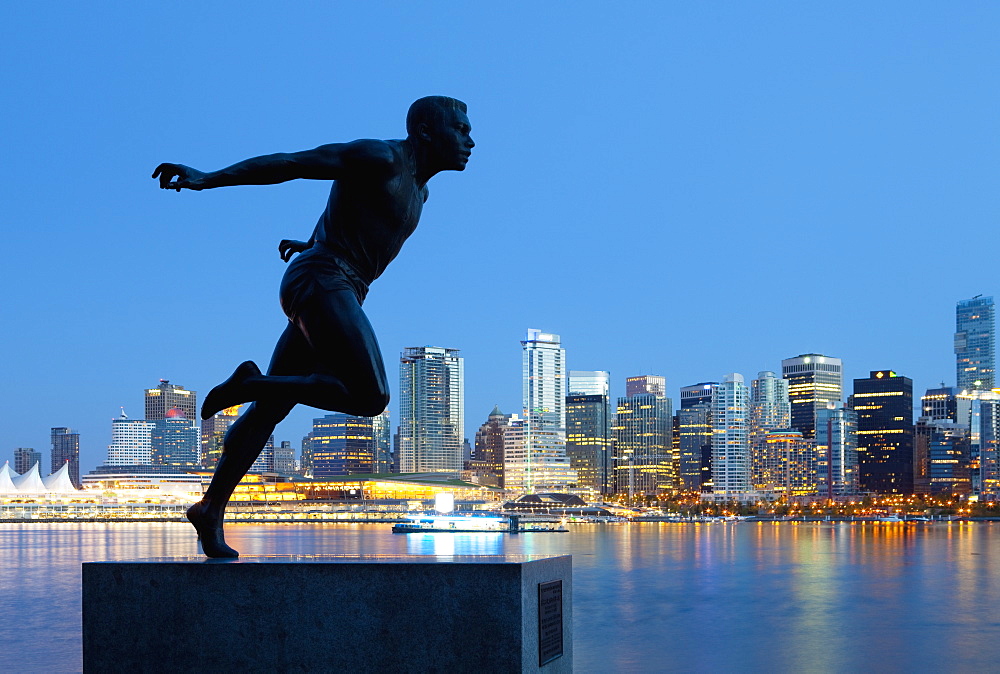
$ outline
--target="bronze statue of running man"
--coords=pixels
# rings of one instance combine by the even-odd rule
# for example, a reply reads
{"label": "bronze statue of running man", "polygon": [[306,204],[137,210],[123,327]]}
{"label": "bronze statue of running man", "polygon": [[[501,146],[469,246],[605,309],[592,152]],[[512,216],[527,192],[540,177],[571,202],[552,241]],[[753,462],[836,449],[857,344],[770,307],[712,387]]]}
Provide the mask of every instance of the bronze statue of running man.
{"label": "bronze statue of running man", "polygon": [[230,186],[276,184],[295,179],[333,180],[327,204],[309,241],[282,240],[278,247],[282,260],[290,263],[280,285],[280,303],[289,321],[275,348],[266,375],[251,361],[242,362],[228,379],[211,390],[200,409],[203,420],[237,404],[252,403],[227,432],[221,457],[203,499],[189,508],[186,515],[196,529],[205,555],[217,558],[235,558],[240,554],[225,543],[223,528],[224,510],[235,488],[257,458],[275,427],[298,404],[360,416],[377,416],[388,406],[389,390],[380,348],[362,306],[370,284],[382,274],[417,225],[428,192],[426,183],[443,170],[464,171],[474,146],[466,105],[455,99],[435,95],[416,100],[407,112],[405,140],[362,140],[321,146],[312,150],[255,157],[207,174],[180,164],[162,163],[152,172],[162,188],[199,190]]}

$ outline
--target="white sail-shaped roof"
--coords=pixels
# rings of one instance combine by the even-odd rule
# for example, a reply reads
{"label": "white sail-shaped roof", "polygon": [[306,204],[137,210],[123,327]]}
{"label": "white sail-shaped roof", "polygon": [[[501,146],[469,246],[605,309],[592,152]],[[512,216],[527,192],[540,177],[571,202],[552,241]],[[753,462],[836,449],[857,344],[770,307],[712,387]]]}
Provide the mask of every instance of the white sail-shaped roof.
{"label": "white sail-shaped roof", "polygon": [[17,492],[21,494],[38,494],[45,493],[47,490],[40,476],[38,463],[36,462],[27,472],[17,477],[12,480]]}
{"label": "white sail-shaped roof", "polygon": [[11,478],[18,476],[10,468],[9,463],[5,463],[3,467],[0,470],[0,494],[7,494],[16,493],[17,490]]}
{"label": "white sail-shaped roof", "polygon": [[46,492],[63,494],[76,492],[77,490],[69,476],[69,463],[67,462],[57,471],[42,480]]}

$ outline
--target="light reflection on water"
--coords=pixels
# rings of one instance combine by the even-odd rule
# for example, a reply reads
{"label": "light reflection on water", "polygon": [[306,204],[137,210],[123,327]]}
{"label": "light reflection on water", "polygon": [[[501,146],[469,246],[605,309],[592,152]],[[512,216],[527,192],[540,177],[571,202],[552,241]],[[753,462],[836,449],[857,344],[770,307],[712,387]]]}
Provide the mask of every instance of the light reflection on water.
{"label": "light reflection on water", "polygon": [[[1000,526],[982,523],[787,523],[577,525],[569,533],[391,534],[388,525],[231,525],[227,539],[244,554],[547,555],[574,555],[574,645],[577,672],[626,671],[951,671],[993,671],[1000,655]],[[182,524],[0,524],[0,666],[0,671],[78,671],[80,667],[80,562],[85,561],[196,555],[191,528]]]}

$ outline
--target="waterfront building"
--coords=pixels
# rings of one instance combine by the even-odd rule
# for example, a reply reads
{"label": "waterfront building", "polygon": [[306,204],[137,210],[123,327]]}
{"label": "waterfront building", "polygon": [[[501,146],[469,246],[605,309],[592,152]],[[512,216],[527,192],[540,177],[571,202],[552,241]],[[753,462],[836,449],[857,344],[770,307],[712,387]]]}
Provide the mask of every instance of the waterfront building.
{"label": "waterfront building", "polygon": [[400,424],[399,471],[404,472],[443,472],[458,475],[462,470],[462,442],[464,435],[464,362],[457,349],[428,346],[406,348],[400,358]]}
{"label": "waterfront building", "polygon": [[201,465],[205,468],[214,468],[222,454],[224,438],[229,429],[239,417],[240,404],[221,411],[209,418],[201,421]]}
{"label": "waterfront building", "polygon": [[914,489],[914,444],[912,380],[889,370],[870,371],[870,377],[866,379],[854,379],[854,391],[849,404],[857,413],[857,425],[860,489],[881,494],[912,494]]}
{"label": "waterfront building", "polygon": [[581,487],[588,487],[601,494],[612,494],[614,489],[612,415],[610,411],[610,401],[607,395],[571,394],[566,397],[565,405],[566,413],[566,453],[572,468],[577,474],[577,484]]}
{"label": "waterfront building", "polygon": [[[627,380],[632,386],[626,388],[634,393],[618,399],[613,428],[614,436],[614,454],[615,488],[617,492],[627,494],[630,500],[637,495],[654,496],[665,491],[673,491],[677,489],[676,463],[672,454],[672,419],[671,400],[663,395],[665,389],[663,377],[632,377]],[[643,380],[643,385],[635,385],[636,380]]]}
{"label": "waterfront building", "polygon": [[595,395],[610,396],[610,373],[607,371],[581,371],[571,370],[569,373],[567,390],[569,395]]}
{"label": "waterfront building", "polygon": [[749,437],[749,416],[750,394],[742,375],[734,373],[725,376],[714,392],[712,400],[712,472],[713,494],[738,499],[744,498],[752,492]]}
{"label": "waterfront building", "polygon": [[778,377],[773,371],[761,371],[751,385],[750,428],[751,478],[754,489],[762,491],[773,491],[787,473],[786,467],[782,463],[782,454],[774,454],[769,451],[783,446],[776,441],[770,442],[767,438],[769,431],[791,428],[791,413],[788,392],[788,381]]}
{"label": "waterfront building", "polygon": [[957,387],[958,391],[991,390],[995,384],[995,312],[993,298],[978,295],[971,299],[958,301],[956,308],[956,331],[954,337],[954,350],[956,357]]}
{"label": "waterfront building", "polygon": [[185,417],[183,411],[178,408],[169,409],[164,418],[153,421],[151,437],[151,457],[153,465],[180,468],[199,468],[201,464],[201,446],[199,430],[192,420]]}
{"label": "waterfront building", "polygon": [[52,427],[51,432],[51,472],[54,474],[61,469],[64,465],[68,465],[69,478],[76,489],[81,487],[79,461],[80,445],[80,437],[78,433],[67,427]]}
{"label": "waterfront building", "polygon": [[952,387],[947,387],[942,383],[941,387],[927,390],[921,398],[921,417],[925,417],[931,420],[942,420],[949,419],[953,421],[958,421],[957,410],[957,391]]}
{"label": "waterfront building", "polygon": [[42,453],[34,450],[33,448],[16,448],[14,451],[14,465],[13,470],[19,474],[25,474],[32,466],[36,464],[40,465],[42,461]]}
{"label": "waterfront building", "polygon": [[564,490],[577,483],[577,477],[566,454],[566,416],[565,412],[566,380],[566,357],[559,335],[529,328],[522,343],[522,400],[525,424],[524,488],[527,492]]}
{"label": "waterfront building", "polygon": [[839,402],[831,403],[817,412],[815,446],[816,454],[818,493],[827,498],[857,494],[859,490],[858,456],[857,445],[857,413]]}
{"label": "waterfront building", "polygon": [[766,492],[777,497],[789,497],[815,495],[818,489],[817,472],[816,447],[813,441],[804,439],[801,432],[793,429],[765,430],[763,437],[766,453],[776,459],[767,476]]}
{"label": "waterfront building", "polygon": [[712,440],[711,405],[713,394],[718,386],[718,382],[702,382],[680,388],[680,408],[676,414],[677,438],[678,475],[680,488],[686,491],[711,491],[711,462]]}
{"label": "waterfront building", "polygon": [[[290,441],[281,441],[278,447],[274,448],[274,472],[286,475],[294,474],[297,470],[295,458],[295,451]],[[372,471],[375,472],[386,472],[384,471]]]}
{"label": "waterfront building", "polygon": [[789,382],[789,399],[791,407],[791,427],[801,431],[805,439],[813,439],[815,435],[816,414],[829,403],[842,401],[843,393],[843,368],[841,359],[817,354],[803,354],[782,361],[782,377]]}
{"label": "waterfront building", "polygon": [[150,421],[155,421],[166,418],[171,409],[179,409],[185,418],[193,421],[198,419],[197,400],[196,392],[188,390],[179,385],[172,384],[167,380],[161,379],[158,387],[145,390],[145,420]]}
{"label": "waterfront building", "polygon": [[130,419],[122,408],[120,416],[112,421],[112,439],[107,449],[106,466],[147,466],[153,464],[152,451],[152,436],[155,422],[139,419]]}
{"label": "waterfront building", "polygon": [[476,432],[473,456],[470,467],[473,482],[481,485],[499,488],[504,488],[505,433],[510,421],[511,415],[505,415],[496,405],[487,419]]}

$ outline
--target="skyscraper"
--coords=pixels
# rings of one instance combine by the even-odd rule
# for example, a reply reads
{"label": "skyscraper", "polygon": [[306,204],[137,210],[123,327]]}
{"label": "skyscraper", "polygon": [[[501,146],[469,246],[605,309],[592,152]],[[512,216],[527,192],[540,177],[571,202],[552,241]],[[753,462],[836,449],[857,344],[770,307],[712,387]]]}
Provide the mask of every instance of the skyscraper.
{"label": "skyscraper", "polygon": [[666,385],[663,377],[649,376],[627,378],[627,389],[634,394],[618,398],[616,414],[614,420],[614,460],[616,491],[628,495],[630,500],[638,495],[655,496],[661,492],[677,490],[677,475],[672,453],[672,424],[671,401],[663,395]]}
{"label": "skyscraper", "polygon": [[762,370],[751,384],[750,435],[751,466],[752,480],[755,489],[763,491],[773,491],[786,473],[781,463],[783,455],[768,451],[783,446],[780,442],[767,440],[769,431],[786,430],[791,428],[791,415],[787,380],[778,378],[774,372]]}
{"label": "skyscraper", "polygon": [[558,335],[528,328],[526,338],[522,342],[522,397],[525,420],[525,490],[529,492],[564,489],[578,481],[566,454],[566,418],[565,414],[566,378],[566,356]]}
{"label": "skyscraper", "polygon": [[940,388],[928,389],[921,398],[921,416],[926,417],[930,420],[940,420],[949,419],[957,422],[957,401],[955,388],[942,385]]}
{"label": "skyscraper", "polygon": [[815,446],[816,452],[818,493],[827,498],[857,494],[859,489],[858,455],[857,448],[857,413],[841,403],[828,403],[827,407],[817,412]]}
{"label": "skyscraper", "polygon": [[504,484],[505,431],[509,423],[510,416],[503,413],[496,405],[485,422],[479,428],[475,436],[474,454],[471,467],[474,482],[482,485],[503,488]]}
{"label": "skyscraper", "polygon": [[614,492],[612,417],[610,410],[609,395],[591,395],[570,393],[565,399],[566,417],[566,453],[572,468],[577,472],[577,479],[579,487],[589,487],[602,494],[608,494]]}
{"label": "skyscraper", "polygon": [[718,386],[718,382],[702,382],[680,388],[680,408],[677,414],[679,479],[681,488],[688,491],[711,491],[711,454],[712,442],[711,403],[714,392]]}
{"label": "skyscraper", "polygon": [[950,419],[932,419],[922,416],[917,425],[918,431],[915,442],[918,447],[924,446],[916,453],[920,463],[915,468],[917,492],[945,496],[969,494],[971,490],[969,428]]}
{"label": "skyscraper", "polygon": [[247,472],[257,474],[271,473],[275,472],[275,440],[273,434],[269,437],[261,451]]}
{"label": "skyscraper", "polygon": [[978,295],[971,299],[958,301],[956,309],[956,331],[954,337],[954,350],[956,355],[957,391],[990,390],[995,386],[995,323],[993,298]]}
{"label": "skyscraper", "polygon": [[378,474],[391,472],[392,466],[392,447],[390,417],[390,413],[388,409],[372,419],[373,439],[373,458],[372,473]]}
{"label": "skyscraper", "polygon": [[65,464],[69,465],[68,473],[73,484],[78,490],[82,487],[80,479],[79,466],[80,435],[68,427],[52,427],[51,432],[51,442],[52,446],[51,457],[51,472],[55,473]]}
{"label": "skyscraper", "polygon": [[569,391],[565,401],[566,411],[566,452],[572,467],[576,471],[579,486],[592,488],[602,494],[609,494],[614,491],[612,422],[610,406],[610,373],[606,371],[569,371]]}
{"label": "skyscraper", "polygon": [[712,400],[714,390],[718,387],[718,382],[701,382],[692,385],[681,387],[680,392],[680,408],[683,409],[691,407],[698,404],[705,403],[710,404]]}
{"label": "skyscraper", "polygon": [[767,446],[765,450],[768,455],[776,458],[773,466],[767,475],[766,489],[773,494],[786,497],[811,495],[817,492],[817,473],[816,450],[814,443],[803,438],[800,431],[789,429],[765,431],[763,441]]}
{"label": "skyscraper", "polygon": [[295,450],[291,445],[290,441],[281,441],[279,446],[274,448],[274,471],[278,473],[286,475],[294,473],[297,468],[295,458]]}
{"label": "skyscraper", "polygon": [[464,408],[464,360],[456,349],[427,346],[405,348],[400,361],[400,472],[441,472],[459,474],[463,468]]}
{"label": "skyscraper", "polygon": [[209,418],[201,421],[201,463],[203,468],[212,468],[217,464],[222,452],[224,438],[229,429],[238,418],[241,405],[237,405],[221,411]]}
{"label": "skyscraper", "polygon": [[826,408],[827,403],[842,401],[843,391],[842,361],[838,358],[829,357],[819,354],[804,354],[793,358],[782,360],[782,375],[789,383],[789,398],[791,406],[791,427],[802,432],[805,439],[813,439],[815,435],[816,412]]}
{"label": "skyscraper", "polygon": [[990,501],[1000,500],[1000,390],[983,390],[976,389],[958,394],[959,419],[961,424],[965,419],[969,429],[969,446],[971,489],[981,500]]}
{"label": "skyscraper", "polygon": [[657,375],[642,375],[626,378],[626,397],[631,397],[640,395],[649,394],[664,397],[666,396],[666,382],[665,377]]}
{"label": "skyscraper", "polygon": [[712,449],[712,471],[713,493],[738,498],[752,492],[749,438],[749,413],[750,395],[742,375],[733,373],[725,376],[713,393],[711,422],[713,430]]}
{"label": "skyscraper", "polygon": [[151,456],[153,465],[168,466],[179,468],[196,468],[201,466],[201,446],[199,430],[190,419],[185,418],[184,413],[178,408],[174,407],[167,411],[166,416],[153,422],[151,437]]}
{"label": "skyscraper", "polygon": [[680,487],[686,491],[710,491],[711,479],[711,453],[712,443],[711,402],[701,402],[678,410],[676,416]]}
{"label": "skyscraper", "polygon": [[606,371],[574,371],[570,370],[569,375],[568,395],[601,395],[608,396],[610,391],[610,373]]}
{"label": "skyscraper", "polygon": [[152,464],[152,434],[156,423],[140,419],[130,419],[122,408],[120,416],[112,421],[112,439],[107,451],[106,466],[147,466]]}
{"label": "skyscraper", "polygon": [[868,379],[855,379],[850,405],[857,413],[858,454],[859,458],[859,482],[862,490],[885,494],[912,494],[914,486],[914,445],[912,381],[889,370],[871,371]]}
{"label": "skyscraper", "polygon": [[42,453],[36,451],[32,448],[16,448],[14,452],[14,470],[16,473],[23,474],[29,471],[36,463],[41,467]]}
{"label": "skyscraper", "polygon": [[145,390],[145,420],[150,421],[155,421],[166,418],[169,411],[176,408],[182,412],[184,417],[193,423],[198,417],[196,397],[196,392],[187,390],[181,386],[172,384],[167,380],[161,379],[159,385],[155,388]]}
{"label": "skyscraper", "polygon": [[313,420],[313,428],[310,439],[313,475],[315,478],[372,473],[374,460],[374,430],[372,418],[355,416],[342,413],[333,413]]}

